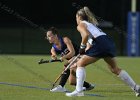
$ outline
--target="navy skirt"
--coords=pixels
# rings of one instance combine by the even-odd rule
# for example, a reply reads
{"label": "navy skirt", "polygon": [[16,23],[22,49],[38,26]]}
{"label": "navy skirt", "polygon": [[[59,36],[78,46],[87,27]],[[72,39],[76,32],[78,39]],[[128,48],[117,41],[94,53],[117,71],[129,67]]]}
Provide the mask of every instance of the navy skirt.
{"label": "navy skirt", "polygon": [[93,45],[90,49],[86,51],[85,55],[93,57],[103,58],[106,57],[115,57],[116,55],[116,50],[115,45],[112,39],[110,38],[106,35],[102,35],[94,39],[94,41]]}

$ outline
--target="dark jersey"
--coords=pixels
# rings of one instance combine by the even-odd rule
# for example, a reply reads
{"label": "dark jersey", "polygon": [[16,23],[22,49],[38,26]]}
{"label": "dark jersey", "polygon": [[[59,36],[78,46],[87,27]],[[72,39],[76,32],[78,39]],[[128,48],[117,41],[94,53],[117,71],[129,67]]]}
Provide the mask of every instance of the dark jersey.
{"label": "dark jersey", "polygon": [[[60,41],[61,45],[61,49],[58,49],[55,44],[53,44],[53,48],[54,48],[56,53],[63,55],[62,56],[67,54],[68,52],[69,54],[69,51],[65,43],[64,42],[62,37],[58,37]],[[72,43],[75,51],[75,55],[79,54],[78,53],[78,49],[76,45]]]}

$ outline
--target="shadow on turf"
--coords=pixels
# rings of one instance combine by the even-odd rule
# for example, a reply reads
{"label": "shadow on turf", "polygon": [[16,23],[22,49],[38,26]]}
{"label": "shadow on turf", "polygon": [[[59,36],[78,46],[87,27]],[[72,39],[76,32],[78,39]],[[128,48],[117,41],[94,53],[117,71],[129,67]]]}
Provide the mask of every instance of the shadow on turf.
{"label": "shadow on turf", "polygon": [[[16,86],[18,87],[29,88],[37,89],[44,90],[51,90],[48,88],[44,88],[36,86],[29,86],[21,84],[16,84],[4,82],[0,82],[1,85]],[[85,93],[85,96],[93,96],[102,97],[106,97],[98,94],[93,94]],[[68,92],[70,92],[69,90]]]}

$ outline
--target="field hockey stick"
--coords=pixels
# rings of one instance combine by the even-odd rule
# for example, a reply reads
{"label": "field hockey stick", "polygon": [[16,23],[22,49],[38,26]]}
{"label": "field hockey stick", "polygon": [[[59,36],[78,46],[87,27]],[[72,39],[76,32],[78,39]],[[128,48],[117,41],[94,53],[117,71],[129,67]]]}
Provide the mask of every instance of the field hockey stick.
{"label": "field hockey stick", "polygon": [[52,60],[46,60],[42,59],[37,63],[40,64],[48,63],[55,62],[62,62],[62,60],[58,59],[54,60],[50,59]]}
{"label": "field hockey stick", "polygon": [[61,73],[55,80],[53,84],[51,89],[53,89],[58,80],[60,79],[63,74],[65,74],[65,70],[66,72],[70,67],[77,59],[78,58],[80,57],[80,54],[79,54],[74,58],[73,59],[70,63]]}

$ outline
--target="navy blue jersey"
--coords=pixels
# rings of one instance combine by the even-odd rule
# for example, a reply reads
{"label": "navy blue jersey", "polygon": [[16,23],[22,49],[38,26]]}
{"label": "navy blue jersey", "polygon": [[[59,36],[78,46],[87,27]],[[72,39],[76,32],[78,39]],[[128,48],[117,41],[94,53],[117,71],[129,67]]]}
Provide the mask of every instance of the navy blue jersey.
{"label": "navy blue jersey", "polygon": [[[66,55],[69,51],[65,43],[64,42],[62,37],[58,37],[59,40],[61,44],[61,49],[58,49],[55,44],[53,44],[53,48],[54,48],[56,53],[63,55]],[[74,43],[73,46],[75,51],[75,55],[79,54],[78,53],[78,49],[76,45]]]}

